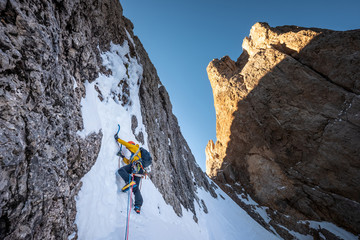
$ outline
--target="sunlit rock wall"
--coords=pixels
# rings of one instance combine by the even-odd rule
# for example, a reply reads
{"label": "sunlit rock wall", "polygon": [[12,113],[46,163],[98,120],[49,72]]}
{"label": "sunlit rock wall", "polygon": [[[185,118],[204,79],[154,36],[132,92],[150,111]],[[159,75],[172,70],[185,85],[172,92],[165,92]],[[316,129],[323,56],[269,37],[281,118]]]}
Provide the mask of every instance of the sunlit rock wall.
{"label": "sunlit rock wall", "polygon": [[213,60],[206,68],[213,90],[217,122],[217,142],[210,141],[207,147],[207,174],[231,194],[234,200],[241,202],[240,194],[248,194],[262,205],[270,207],[269,213],[273,220],[272,224],[277,231],[286,237],[287,233],[276,225],[282,225],[304,234],[318,234],[297,222],[300,220],[329,221],[354,233],[359,233],[360,189],[360,118],[360,30],[340,32],[322,29],[312,29],[290,26],[271,28],[265,23],[257,23],[252,28],[249,36],[243,40],[243,52],[236,62],[227,57]]}

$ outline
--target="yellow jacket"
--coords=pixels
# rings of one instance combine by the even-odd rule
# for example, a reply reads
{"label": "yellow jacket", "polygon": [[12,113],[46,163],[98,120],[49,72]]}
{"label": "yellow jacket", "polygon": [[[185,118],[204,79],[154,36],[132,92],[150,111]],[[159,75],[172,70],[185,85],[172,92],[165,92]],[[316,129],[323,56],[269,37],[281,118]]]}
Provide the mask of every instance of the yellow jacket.
{"label": "yellow jacket", "polygon": [[[123,145],[130,151],[134,154],[138,151],[140,147],[139,146],[138,144],[134,145],[131,144],[119,138],[117,140],[119,143]],[[126,164],[129,164],[140,159],[141,157],[141,151],[139,151],[137,155],[133,157],[133,159],[130,163],[130,160],[124,157],[123,160]]]}

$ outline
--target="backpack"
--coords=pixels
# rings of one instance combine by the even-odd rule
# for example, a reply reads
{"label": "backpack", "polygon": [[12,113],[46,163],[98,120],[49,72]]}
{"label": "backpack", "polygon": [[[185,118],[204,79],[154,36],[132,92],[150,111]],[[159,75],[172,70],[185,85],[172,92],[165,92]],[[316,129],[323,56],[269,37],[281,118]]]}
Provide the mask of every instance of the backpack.
{"label": "backpack", "polygon": [[144,168],[145,168],[151,165],[152,163],[152,158],[149,152],[145,149],[141,147],[140,146],[141,158],[141,162]]}

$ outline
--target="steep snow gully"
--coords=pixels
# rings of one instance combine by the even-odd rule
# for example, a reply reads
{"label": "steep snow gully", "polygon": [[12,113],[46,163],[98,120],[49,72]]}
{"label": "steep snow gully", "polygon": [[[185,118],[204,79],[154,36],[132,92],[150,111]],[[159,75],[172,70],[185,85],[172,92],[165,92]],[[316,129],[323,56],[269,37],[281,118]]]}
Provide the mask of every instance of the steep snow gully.
{"label": "steep snow gully", "polygon": [[[119,190],[124,183],[116,174],[119,159],[116,155],[118,148],[113,136],[117,129],[117,124],[121,124],[120,138],[133,141],[135,137],[131,129],[131,116],[135,115],[140,122],[134,133],[144,132],[145,143],[143,147],[147,148],[147,137],[145,127],[142,123],[139,96],[139,87],[142,76],[142,67],[139,63],[138,59],[130,57],[128,42],[124,41],[123,46],[111,44],[110,51],[101,54],[104,66],[111,71],[111,75],[102,74],[92,83],[86,83],[86,97],[81,101],[84,130],[78,133],[82,138],[93,132],[102,132],[103,136],[100,151],[96,162],[92,168],[82,179],[83,185],[76,199],[77,207],[76,223],[78,228],[78,238],[82,240],[123,239],[126,225],[127,195]],[[129,239],[228,239],[278,239],[278,237],[267,231],[249,216],[220,189],[216,190],[218,197],[214,198],[206,191],[199,188],[197,194],[199,198],[204,200],[208,209],[207,215],[198,205],[197,210],[198,224],[193,219],[193,214],[183,209],[183,217],[178,217],[171,206],[167,205],[163,198],[150,179],[143,179],[141,189],[144,200],[141,214],[137,215],[132,209],[130,220],[130,228]],[[125,81],[129,87],[129,101],[123,105],[119,100],[122,94],[119,87]],[[69,236],[72,240],[76,233]]]}

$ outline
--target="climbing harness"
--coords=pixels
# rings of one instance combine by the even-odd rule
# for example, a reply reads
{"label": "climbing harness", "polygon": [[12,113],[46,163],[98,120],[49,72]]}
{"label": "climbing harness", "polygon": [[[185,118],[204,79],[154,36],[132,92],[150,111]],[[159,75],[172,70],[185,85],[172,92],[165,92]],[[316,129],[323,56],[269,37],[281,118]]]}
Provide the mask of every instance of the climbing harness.
{"label": "climbing harness", "polygon": [[133,162],[132,165],[133,173],[137,173],[136,174],[140,172],[141,168],[144,172],[145,171],[142,164],[140,160]]}

